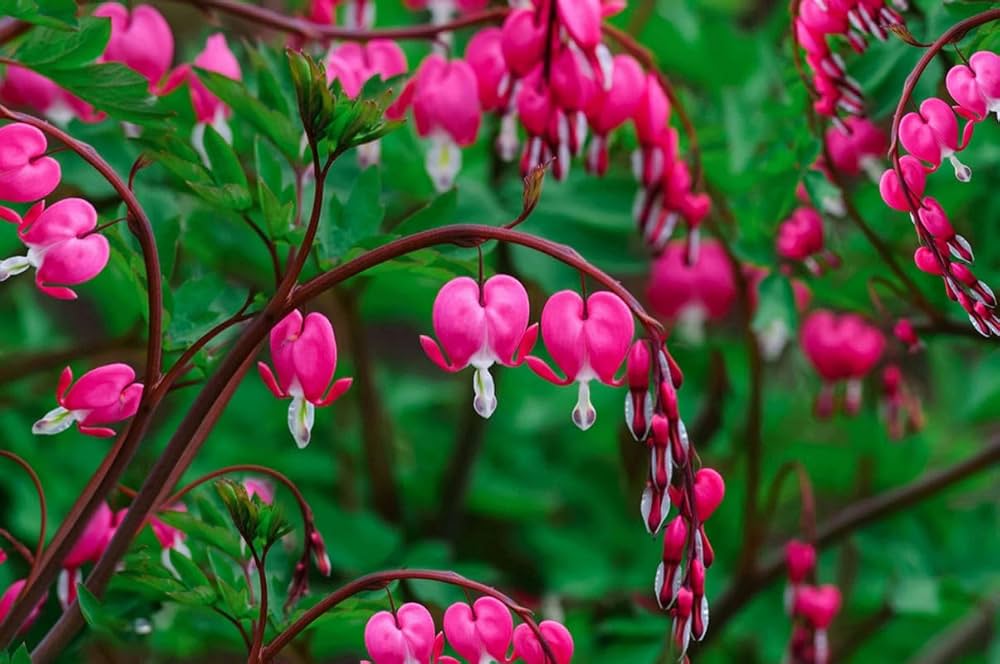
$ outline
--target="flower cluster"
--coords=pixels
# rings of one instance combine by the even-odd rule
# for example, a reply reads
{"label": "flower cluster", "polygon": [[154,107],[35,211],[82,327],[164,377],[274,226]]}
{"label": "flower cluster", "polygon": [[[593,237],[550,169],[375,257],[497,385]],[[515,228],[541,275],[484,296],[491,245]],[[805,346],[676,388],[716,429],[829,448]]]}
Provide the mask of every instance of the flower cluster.
{"label": "flower cluster", "polygon": [[[0,206],[0,219],[17,225],[19,238],[27,248],[27,254],[0,260],[0,282],[34,267],[36,284],[43,293],[59,299],[74,299],[78,296],[69,286],[83,283],[97,276],[107,264],[110,254],[108,239],[96,231],[98,213],[88,201],[78,198],[66,198],[47,207],[44,199],[33,205],[23,216],[13,209]],[[0,199],[20,203],[31,202],[51,194],[59,184],[61,172],[58,162],[46,155],[47,141],[41,130],[27,124],[15,123],[0,128]]]}
{"label": "flower cluster", "polygon": [[[971,169],[957,159],[957,154],[968,145],[974,127],[997,108],[1000,95],[1000,56],[992,52],[981,51],[972,55],[968,64],[956,65],[949,72],[946,79],[948,92],[956,102],[954,108],[942,99],[934,97],[924,100],[917,111],[905,114],[899,124],[899,141],[908,153],[899,158],[898,167],[887,169],[880,180],[880,191],[884,202],[892,209],[909,213],[920,244],[913,258],[919,270],[943,279],[947,296],[962,307],[974,328],[983,336],[1000,335],[1000,316],[996,314],[997,299],[991,287],[979,279],[970,267],[974,260],[972,248],[968,241],[956,232],[942,206],[935,198],[925,195],[928,174],[935,172],[945,159],[953,165],[957,180],[965,182],[971,178]],[[957,115],[967,121],[960,129]]]}
{"label": "flower cluster", "polygon": [[[858,83],[847,74],[845,62],[831,45],[827,38],[835,35],[845,38],[855,52],[863,53],[867,46],[867,35],[885,42],[891,29],[905,25],[902,16],[893,8],[888,6],[881,0],[802,0],[798,5],[794,26],[797,42],[806,51],[806,61],[813,74],[813,84],[816,94],[814,109],[818,114],[833,118],[840,112],[850,115],[861,115],[865,112],[863,94]],[[900,9],[906,9],[904,0],[894,0]]]}
{"label": "flower cluster", "polygon": [[827,635],[827,629],[841,608],[841,594],[838,588],[832,585],[815,586],[816,550],[811,543],[795,540],[786,543],[785,558],[788,580],[785,598],[787,611],[793,620],[793,629],[788,652],[788,661],[792,664],[826,664],[831,661]]}
{"label": "flower cluster", "polygon": [[[382,611],[372,616],[366,625],[364,637],[371,664],[459,664],[460,660],[442,653],[447,642],[457,654],[471,664],[490,661],[531,664],[544,664],[548,661],[543,646],[530,626],[522,623],[515,628],[508,608],[494,597],[481,597],[471,605],[459,602],[448,607],[443,617],[443,632],[437,632],[432,616],[425,606],[412,602],[404,604],[394,612]],[[574,647],[572,636],[564,626],[554,621],[544,621],[538,625],[542,637],[555,658],[554,664],[567,664],[571,663]],[[513,643],[513,655],[507,654]]]}
{"label": "flower cluster", "polygon": [[524,362],[539,376],[557,385],[578,384],[578,401],[572,412],[572,419],[579,428],[586,430],[596,421],[596,411],[590,401],[589,382],[595,379],[605,384],[617,386],[623,382],[613,376],[624,360],[634,334],[634,324],[631,311],[619,297],[607,291],[594,292],[585,300],[574,291],[561,291],[551,296],[543,307],[541,318],[541,336],[554,363],[565,374],[562,378],[541,358],[528,355],[538,337],[538,324],[528,325],[530,308],[527,292],[518,280],[508,275],[495,275],[481,284],[468,277],[456,277],[440,289],[433,306],[433,324],[438,343],[426,335],[420,338],[421,345],[430,359],[443,369],[453,372],[472,366],[476,369],[473,380],[474,408],[482,417],[489,417],[498,405],[489,367],[496,363],[506,366],[516,366]]}
{"label": "flower cluster", "polygon": [[828,417],[837,411],[838,398],[835,387],[842,382],[846,385],[842,408],[849,414],[855,414],[860,407],[862,396],[862,380],[874,367],[882,356],[886,342],[884,334],[877,328],[858,315],[850,313],[838,314],[821,308],[810,313],[803,322],[799,333],[802,351],[825,382],[815,404],[815,412],[818,417]]}

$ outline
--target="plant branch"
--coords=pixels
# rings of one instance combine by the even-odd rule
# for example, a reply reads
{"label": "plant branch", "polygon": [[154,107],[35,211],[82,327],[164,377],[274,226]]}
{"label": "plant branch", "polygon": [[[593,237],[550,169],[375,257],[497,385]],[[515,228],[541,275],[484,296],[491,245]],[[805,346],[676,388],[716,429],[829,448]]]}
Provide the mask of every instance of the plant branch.
{"label": "plant branch", "polygon": [[248,661],[255,664],[263,660],[261,654],[267,625],[268,611],[268,587],[265,568],[267,551],[266,547],[259,556],[251,542],[247,544],[257,569],[260,592],[258,621],[254,627],[253,636]]}
{"label": "plant branch", "polygon": [[42,554],[44,546],[47,526],[47,505],[43,486],[39,477],[36,472],[26,460],[14,453],[4,450],[0,450],[0,457],[5,458],[19,466],[28,476],[35,489],[38,498],[39,508],[39,532],[34,555],[32,561],[32,568],[34,568],[35,562],[39,560]]}
{"label": "plant branch", "polygon": [[453,21],[437,25],[423,25],[364,30],[314,23],[303,18],[288,16],[266,8],[235,0],[172,0],[184,4],[188,4],[203,10],[212,10],[230,15],[311,41],[331,40],[356,41],[368,41],[376,39],[411,40],[432,40],[442,33],[488,23],[499,23],[509,12],[509,8],[501,7],[465,15]]}
{"label": "plant branch", "polygon": [[101,354],[115,350],[137,348],[137,336],[135,332],[131,332],[121,337],[115,338],[105,338],[67,348],[30,353],[11,353],[0,356],[0,384],[21,379],[28,375],[63,367],[72,360]]}
{"label": "plant branch", "polygon": [[252,220],[249,215],[245,214],[241,217],[256,236],[262,241],[269,255],[271,261],[276,285],[280,283],[282,276],[280,262],[275,245],[267,236],[257,223]]}
{"label": "plant branch", "polygon": [[463,577],[454,572],[431,570],[414,569],[410,570],[395,570],[372,573],[356,579],[327,596],[308,610],[266,646],[262,654],[262,661],[267,662],[278,655],[282,649],[289,645],[300,633],[321,616],[347,599],[361,592],[384,588],[393,581],[408,579],[429,580],[456,586],[497,599],[531,628],[546,654],[546,658],[553,664],[557,661],[534,619],[530,610],[516,603],[513,599],[489,586]]}
{"label": "plant branch", "polygon": [[[965,479],[1000,463],[1000,435],[989,441],[980,451],[951,467],[929,473],[914,482],[853,503],[817,527],[815,545],[819,548],[830,546],[852,532],[869,524],[893,515]],[[712,618],[713,629],[708,635],[719,634],[723,625],[760,590],[781,577],[784,564],[783,550],[772,551],[749,575],[736,578],[714,603]]]}

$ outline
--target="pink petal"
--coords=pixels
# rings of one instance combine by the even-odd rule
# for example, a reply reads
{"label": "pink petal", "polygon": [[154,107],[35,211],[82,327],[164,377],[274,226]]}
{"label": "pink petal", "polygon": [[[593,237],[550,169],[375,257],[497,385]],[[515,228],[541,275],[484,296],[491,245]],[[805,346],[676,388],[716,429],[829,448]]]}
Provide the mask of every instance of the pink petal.
{"label": "pink petal", "polygon": [[321,401],[335,371],[337,360],[337,347],[333,328],[328,318],[316,311],[306,316],[300,337],[291,344],[292,358],[296,374],[303,389],[306,399],[314,403]]}
{"label": "pink petal", "polygon": [[47,148],[47,142],[43,133],[35,127],[21,123],[13,123],[0,128],[0,200],[15,202],[27,202],[43,198],[52,192],[59,183],[61,175],[61,169],[59,163],[51,157],[43,156]]}
{"label": "pink petal", "polygon": [[[22,241],[29,246],[43,247],[66,240],[78,238],[96,227],[97,217],[96,209],[87,201],[79,198],[65,198],[46,208],[32,223],[27,218],[19,231]],[[98,235],[86,237],[86,241],[93,237],[102,237]]]}
{"label": "pink petal", "polygon": [[87,410],[109,405],[116,402],[120,397],[123,390],[135,380],[135,372],[129,365],[118,363],[113,363],[96,368],[82,375],[77,381],[67,392],[61,405],[69,410]]}
{"label": "pink petal", "polygon": [[614,375],[624,360],[634,336],[634,321],[631,311],[618,296],[607,291],[599,291],[591,295],[587,301],[588,317],[585,322],[585,329],[587,352],[590,364],[602,382],[610,383],[614,382]]}

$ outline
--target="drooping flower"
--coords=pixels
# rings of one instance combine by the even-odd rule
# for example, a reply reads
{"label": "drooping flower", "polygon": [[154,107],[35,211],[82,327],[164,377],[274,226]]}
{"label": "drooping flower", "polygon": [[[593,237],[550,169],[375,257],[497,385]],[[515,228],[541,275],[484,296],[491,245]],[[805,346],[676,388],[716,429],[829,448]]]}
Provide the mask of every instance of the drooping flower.
{"label": "drooping flower", "polygon": [[350,387],[353,378],[340,378],[330,386],[337,365],[337,347],[334,331],[328,317],[314,311],[304,318],[299,310],[294,310],[278,323],[270,332],[270,348],[277,378],[265,362],[258,362],[259,372],[266,386],[279,399],[292,398],[288,413],[288,426],[299,448],[308,446],[314,419],[314,408],[329,406]]}
{"label": "drooping flower", "polygon": [[823,418],[835,412],[833,386],[842,381],[846,382],[845,411],[850,414],[856,413],[860,406],[862,385],[861,380],[875,365],[881,357],[885,344],[885,337],[881,331],[856,314],[836,314],[827,310],[815,310],[803,321],[800,336],[803,352],[823,379],[824,385],[816,403],[816,413]]}
{"label": "drooping flower", "polygon": [[880,175],[880,160],[888,148],[888,139],[885,133],[868,118],[860,116],[849,116],[840,125],[834,124],[826,131],[825,140],[833,166],[846,175],[855,176],[864,170],[872,179],[877,181]]}
{"label": "drooping flower", "polygon": [[[574,649],[574,642],[571,634],[560,622],[545,620],[538,625],[541,634],[550,648],[555,659],[555,664],[569,664],[572,660]],[[514,651],[515,658],[520,657],[525,664],[546,664],[548,660],[540,642],[537,637],[528,625],[522,623],[515,628],[513,633]]]}
{"label": "drooping flower", "polygon": [[614,375],[624,360],[633,338],[634,324],[631,311],[619,297],[607,291],[599,291],[590,295],[586,301],[575,291],[565,290],[552,295],[544,306],[541,317],[541,332],[544,343],[555,364],[564,372],[565,377],[561,379],[543,359],[532,356],[526,358],[529,367],[542,378],[557,385],[568,385],[574,381],[579,384],[577,403],[572,412],[573,422],[583,430],[589,429],[596,419],[596,411],[590,401],[590,381],[595,379],[607,385],[621,385]]}
{"label": "drooping flower", "polygon": [[978,51],[970,57],[967,64],[959,64],[952,67],[946,76],[946,86],[949,93],[965,115],[975,120],[980,120],[990,113],[995,113],[1000,120],[1000,56],[990,51]]}
{"label": "drooping flower", "polygon": [[422,335],[419,340],[425,352],[432,361],[446,371],[455,372],[471,365],[476,369],[473,380],[475,411],[485,418],[491,417],[497,405],[493,379],[488,369],[495,363],[507,366],[518,366],[534,345],[538,331],[537,323],[529,326],[529,302],[527,293],[522,284],[512,276],[500,274],[489,278],[482,287],[473,279],[466,277],[456,277],[443,286],[435,299],[433,310],[433,327],[441,346],[428,336]]}
{"label": "drooping flower", "polygon": [[784,550],[786,568],[788,580],[785,591],[784,600],[786,612],[791,614],[793,610],[793,604],[797,590],[812,577],[815,569],[817,556],[816,550],[812,543],[794,539],[786,543]]}
{"label": "drooping flower", "polygon": [[614,56],[613,66],[614,74],[611,88],[606,91],[601,88],[596,88],[587,105],[586,114],[593,133],[586,161],[588,169],[602,176],[606,172],[608,164],[608,135],[634,115],[646,90],[647,80],[641,66],[631,56],[623,54]]}
{"label": "drooping flower", "polygon": [[451,187],[461,166],[461,147],[469,146],[475,141],[481,120],[481,111],[478,98],[478,84],[475,72],[469,64],[462,60],[449,60],[436,53],[425,58],[416,74],[405,87],[399,98],[387,112],[387,116],[394,119],[402,117],[406,109],[412,106],[417,131],[420,136],[430,139],[431,145],[426,158],[427,170],[438,190],[443,191]]}
{"label": "drooping flower", "polygon": [[399,607],[395,614],[388,611],[380,611],[371,617],[365,627],[364,637],[367,650],[374,664],[421,664],[430,662],[435,644],[435,629],[433,619],[429,611],[421,604],[409,602]]}
{"label": "drooping flower", "polygon": [[[10,584],[0,597],[0,624],[6,619],[11,609],[23,590],[26,583],[26,579],[19,579]],[[20,634],[28,630],[37,619],[40,614],[44,601],[44,597],[19,627],[18,632]]]}
{"label": "drooping flower", "polygon": [[174,45],[173,36],[169,25],[160,12],[150,5],[141,4],[133,6],[131,10],[116,2],[107,2],[98,6],[92,15],[111,19],[111,35],[105,50],[102,60],[120,62],[140,73],[149,81],[151,86],[155,86],[169,69],[173,59]]}
{"label": "drooping flower", "polygon": [[110,256],[110,245],[103,235],[93,232],[97,223],[97,212],[89,202],[78,198],[66,198],[46,208],[44,201],[37,203],[22,217],[13,210],[0,206],[0,219],[18,225],[18,236],[28,249],[27,255],[13,257],[0,261],[0,282],[34,267],[36,284],[41,291],[57,299],[74,299],[78,296],[69,286],[83,283],[96,277],[106,265]]}
{"label": "drooping flower", "polygon": [[[900,158],[899,166],[903,177],[903,183],[901,183],[899,177],[894,169],[890,168],[883,173],[879,183],[880,194],[883,200],[890,208],[904,212],[911,212],[911,204],[916,207],[923,196],[926,185],[926,171],[917,158],[910,155],[905,155]],[[907,197],[908,192],[912,199]],[[905,182],[905,191],[903,186]]]}
{"label": "drooping flower", "polygon": [[797,589],[793,606],[793,615],[803,618],[807,624],[807,631],[812,631],[813,635],[812,643],[813,661],[817,664],[827,664],[830,660],[827,632],[829,626],[841,608],[841,594],[838,588],[832,585],[814,586],[803,585]]}
{"label": "drooping flower", "polygon": [[115,530],[116,525],[114,512],[106,502],[102,502],[95,511],[63,562],[63,568],[58,578],[57,593],[61,606],[65,609],[75,601],[77,596],[76,586],[82,581],[81,569],[83,565],[96,563],[103,554]]}
{"label": "drooping flower", "polygon": [[899,139],[904,148],[913,156],[937,169],[943,159],[948,159],[954,167],[956,179],[964,182],[971,179],[971,169],[958,160],[956,153],[966,147],[971,136],[973,123],[967,123],[960,140],[958,122],[951,107],[945,101],[932,96],[922,102],[918,111],[908,113],[901,119],[899,127]]}
{"label": "drooping flower", "polygon": [[460,602],[452,604],[445,612],[443,622],[444,633],[448,641],[458,654],[469,662],[475,663],[492,661],[505,662],[507,655],[507,651],[512,639],[514,629],[512,616],[505,605],[494,597],[480,597],[471,605]]}
{"label": "drooping flower", "polygon": [[47,149],[47,141],[45,136],[38,128],[22,123],[12,123],[0,128],[0,200],[21,203],[31,202],[48,196],[58,185],[61,177],[61,168],[59,162],[45,154]]}
{"label": "drooping flower", "polygon": [[64,431],[75,422],[81,433],[98,437],[109,437],[116,434],[112,429],[96,425],[116,423],[128,419],[136,413],[143,391],[143,384],[135,382],[135,371],[127,364],[115,363],[99,367],[84,374],[74,383],[72,370],[67,366],[61,373],[56,391],[58,406],[33,425],[32,432],[38,435],[52,435]]}
{"label": "drooping flower", "polygon": [[695,340],[701,339],[703,335],[703,325],[706,320],[720,320],[728,314],[737,299],[737,287],[730,262],[722,246],[716,240],[708,240],[703,243],[695,260],[688,263],[686,248],[682,240],[669,242],[661,255],[654,259],[646,291],[651,307],[660,315],[679,322],[685,335]]}

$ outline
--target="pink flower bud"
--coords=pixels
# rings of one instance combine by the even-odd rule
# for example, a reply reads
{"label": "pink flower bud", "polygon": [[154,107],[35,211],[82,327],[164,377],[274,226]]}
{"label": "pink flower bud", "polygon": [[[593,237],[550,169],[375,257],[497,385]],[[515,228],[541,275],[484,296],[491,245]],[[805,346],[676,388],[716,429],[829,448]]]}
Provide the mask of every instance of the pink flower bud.
{"label": "pink flower bud", "polygon": [[2,565],[6,562],[8,557],[5,551],[1,548],[0,549],[0,565]]}
{"label": "pink flower bud", "polygon": [[800,207],[794,211],[790,217],[779,225],[777,241],[777,251],[780,256],[790,260],[804,260],[822,251],[824,246],[823,223],[819,213],[808,207]]}
{"label": "pink flower bud", "polygon": [[690,641],[692,626],[691,617],[694,600],[691,590],[687,588],[681,588],[677,594],[674,605],[670,612],[673,617],[673,627],[672,631],[674,643],[680,651],[682,657],[685,655]]}
{"label": "pink flower bud", "polygon": [[977,120],[983,119],[987,114],[1000,112],[1000,56],[990,51],[980,51],[971,55],[968,65],[962,64],[953,66],[947,74],[946,81],[948,92],[966,114]]}
{"label": "pink flower bud", "polygon": [[915,331],[911,322],[905,318],[901,318],[895,324],[893,330],[894,336],[912,352],[920,347],[921,342]]}
{"label": "pink flower bud", "polygon": [[[912,197],[914,207],[918,205],[926,187],[926,170],[915,157],[906,154],[900,158],[900,168],[908,191]],[[879,183],[880,192],[884,202],[891,208],[903,212],[911,211],[911,205],[901,185],[899,177],[894,169],[890,168],[883,173]]]}
{"label": "pink flower bud", "polygon": [[558,15],[561,24],[566,30],[571,38],[584,50],[590,50],[597,46],[601,39],[601,25],[602,13],[600,0],[556,0]]}
{"label": "pink flower bud", "polygon": [[815,568],[816,560],[816,551],[814,546],[810,543],[797,540],[790,540],[785,547],[785,561],[788,574],[789,582],[796,585],[804,582]]}
{"label": "pink flower bud", "polygon": [[47,196],[58,186],[61,175],[60,164],[54,159],[45,155],[47,144],[46,137],[38,128],[22,123],[12,123],[0,128],[0,199],[17,203],[30,202]]}
{"label": "pink flower bud", "polygon": [[32,431],[37,435],[51,435],[64,431],[75,422],[82,434],[100,437],[113,436],[115,432],[107,428],[96,427],[95,425],[119,422],[132,417],[137,410],[142,395],[143,385],[133,382],[136,374],[128,365],[116,363],[102,366],[85,373],[72,387],[73,373],[67,366],[61,374],[56,392],[58,407],[48,413],[33,425]]}
{"label": "pink flower bud", "polygon": [[537,337],[537,324],[528,326],[530,307],[527,292],[518,280],[508,275],[500,274],[487,279],[481,290],[477,281],[467,277],[454,278],[443,286],[435,299],[433,310],[433,322],[435,333],[443,349],[430,337],[422,335],[419,340],[425,352],[432,361],[444,370],[454,372],[471,365],[476,369],[473,380],[475,409],[482,417],[489,418],[497,406],[493,379],[488,369],[495,363],[507,366],[518,366],[533,346]]}
{"label": "pink flower bud", "polygon": [[626,362],[627,379],[629,387],[629,393],[626,397],[626,423],[635,440],[640,440],[647,434],[652,416],[653,403],[649,391],[651,359],[647,340],[638,340],[631,346]]}
{"label": "pink flower bud", "polygon": [[918,269],[928,274],[940,276],[944,273],[944,268],[939,260],[931,249],[925,246],[921,246],[916,249],[914,256],[914,261]]}
{"label": "pink flower bud", "polygon": [[681,516],[676,516],[669,523],[664,530],[663,541],[663,560],[665,563],[678,564],[682,561],[687,542],[688,528],[686,520]]}
{"label": "pink flower bud", "polygon": [[428,610],[420,604],[410,602],[400,606],[395,616],[387,611],[377,612],[367,623],[364,635],[366,647],[373,664],[402,664],[430,662],[435,642],[435,629],[433,620]]}
{"label": "pink flower bud", "polygon": [[482,662],[491,659],[500,662],[505,661],[507,651],[512,639],[514,627],[510,612],[503,603],[492,597],[481,597],[475,601],[473,607],[461,602],[453,604],[445,611],[443,622],[444,633],[448,641],[458,654],[469,662]]}
{"label": "pink flower bud", "polygon": [[299,310],[294,310],[278,323],[270,332],[270,347],[277,378],[265,363],[259,362],[257,367],[265,384],[278,399],[292,398],[288,416],[289,428],[298,446],[303,449],[309,443],[315,408],[328,406],[348,390],[353,378],[340,378],[330,386],[337,364],[337,348],[334,330],[328,318],[317,312],[311,313],[304,318]]}
{"label": "pink flower bud", "polygon": [[256,494],[262,502],[269,505],[273,503],[275,495],[275,489],[273,485],[270,481],[261,478],[253,477],[248,477],[243,479],[242,484],[249,498],[253,498]]}
{"label": "pink flower bud", "polygon": [[696,261],[688,263],[684,243],[680,241],[670,242],[664,252],[654,260],[647,289],[647,296],[654,311],[668,318],[676,319],[686,315],[718,320],[726,316],[736,301],[737,291],[730,264],[723,248],[717,241],[709,240],[702,243]]}
{"label": "pink flower bud", "polygon": [[120,62],[140,73],[150,82],[151,86],[156,84],[168,70],[173,60],[174,42],[169,24],[159,12],[151,6],[143,4],[135,5],[130,12],[128,8],[116,2],[108,2],[98,6],[92,15],[102,17],[108,17],[111,22],[111,36],[106,47],[102,60]]}
{"label": "pink flower bud", "polygon": [[312,530],[309,534],[309,544],[312,551],[314,563],[319,573],[324,576],[330,576],[332,572],[332,565],[323,539],[318,530]]}
{"label": "pink flower bud", "polygon": [[540,358],[528,356],[526,360],[530,368],[542,378],[558,385],[567,385],[575,381],[579,383],[578,401],[573,411],[573,421],[580,429],[587,430],[596,421],[596,411],[590,402],[589,383],[595,379],[610,386],[622,384],[613,377],[628,352],[634,333],[634,322],[630,310],[618,296],[606,291],[594,292],[585,302],[577,292],[565,290],[552,295],[544,306],[541,317],[541,332],[544,343],[555,364],[566,374],[562,379]]}
{"label": "pink flower bud", "polygon": [[504,22],[502,28],[502,39],[501,44],[503,56],[507,66],[516,77],[524,77],[535,68],[542,59],[544,53],[547,25],[543,22],[536,21],[535,10],[528,8],[512,10]]}
{"label": "pink flower bud", "polygon": [[721,503],[725,493],[725,484],[721,475],[716,471],[710,468],[703,468],[698,470],[695,477],[694,494],[695,511],[699,520],[702,524],[709,519]]}
{"label": "pink flower bud", "polygon": [[638,139],[642,144],[653,144],[660,140],[667,128],[667,124],[670,113],[670,103],[661,85],[653,74],[647,74],[644,93],[636,107],[633,119]]}
{"label": "pink flower bud", "polygon": [[[572,637],[568,630],[560,623],[549,620],[539,623],[539,629],[543,638],[548,645],[555,659],[555,664],[567,664],[571,662],[574,650],[574,645]],[[538,639],[529,626],[525,624],[520,624],[515,628],[513,636],[515,658],[520,657],[527,664],[550,664]]]}
{"label": "pink flower bud", "polygon": [[825,139],[834,167],[847,175],[856,176],[869,164],[876,163],[888,149],[888,139],[884,132],[867,118],[853,116],[847,118],[842,125],[832,125],[827,131]]}
{"label": "pink flower bud", "polygon": [[809,621],[814,628],[823,630],[827,629],[840,609],[841,605],[841,594],[838,588],[832,585],[826,585],[818,587],[806,586],[800,587],[796,593],[794,604],[794,613],[803,617]]}

